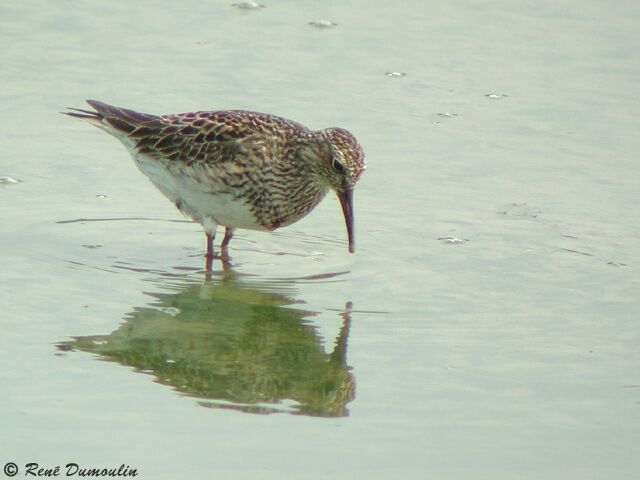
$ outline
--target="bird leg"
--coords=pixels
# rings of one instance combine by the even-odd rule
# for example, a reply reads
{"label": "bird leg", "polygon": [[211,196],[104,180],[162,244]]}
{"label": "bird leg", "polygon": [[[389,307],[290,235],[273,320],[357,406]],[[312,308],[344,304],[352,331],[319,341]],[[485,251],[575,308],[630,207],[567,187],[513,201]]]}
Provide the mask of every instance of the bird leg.
{"label": "bird leg", "polygon": [[211,232],[213,233],[206,232],[207,246],[207,248],[205,256],[207,259],[212,259],[214,256],[214,251],[213,244],[215,237],[215,231]]}
{"label": "bird leg", "polygon": [[223,240],[221,244],[221,248],[223,251],[227,250],[229,242],[233,236],[233,229],[229,227],[226,227],[225,232],[225,234]]}
{"label": "bird leg", "polygon": [[205,270],[208,276],[212,269],[212,263],[214,256],[214,251],[213,244],[215,237],[215,229],[212,233],[206,232],[207,246],[207,250],[205,254]]}
{"label": "bird leg", "polygon": [[205,256],[206,260],[205,267],[206,271],[210,272],[212,268],[212,263],[213,259],[220,259],[225,267],[230,267],[229,260],[228,245],[233,235],[233,229],[226,226],[225,234],[222,242],[221,243],[221,249],[220,256],[215,256],[214,251],[215,229],[210,232],[205,231],[207,242],[207,248]]}
{"label": "bird leg", "polygon": [[229,227],[226,227],[224,237],[221,243],[221,259],[224,265],[229,263],[229,259],[228,246],[230,241],[233,236],[233,229]]}
{"label": "bird leg", "polygon": [[205,280],[208,281],[211,279],[212,267],[212,263],[213,257],[209,256],[207,256],[205,260]]}

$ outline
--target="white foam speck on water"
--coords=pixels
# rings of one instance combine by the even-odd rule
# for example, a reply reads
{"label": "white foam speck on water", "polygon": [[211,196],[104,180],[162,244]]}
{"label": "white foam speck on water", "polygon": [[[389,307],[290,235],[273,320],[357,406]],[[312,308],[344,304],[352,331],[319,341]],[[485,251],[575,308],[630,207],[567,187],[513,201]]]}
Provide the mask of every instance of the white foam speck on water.
{"label": "white foam speck on water", "polygon": [[336,27],[338,24],[334,22],[327,20],[320,20],[316,21],[313,21],[309,22],[309,25],[320,29],[324,29]]}
{"label": "white foam speck on water", "polygon": [[21,183],[21,180],[18,180],[8,176],[0,176],[0,185],[11,185]]}
{"label": "white foam speck on water", "polygon": [[160,312],[161,311],[173,317],[174,317],[180,314],[181,312],[182,311],[178,308],[174,307],[167,307],[165,308],[160,308]]}
{"label": "white foam speck on water", "polygon": [[467,239],[463,239],[456,237],[451,236],[448,236],[444,237],[438,238],[439,241],[446,244],[463,244],[468,242],[468,240]]}
{"label": "white foam speck on water", "polygon": [[526,218],[532,219],[536,219],[542,212],[541,210],[524,202],[522,203],[513,203],[509,205],[503,210],[496,212],[500,215]]}
{"label": "white foam speck on water", "polygon": [[254,1],[243,1],[245,2],[241,2],[232,4],[232,6],[233,6],[239,9],[246,10],[257,10],[263,8],[265,8],[265,6]]}

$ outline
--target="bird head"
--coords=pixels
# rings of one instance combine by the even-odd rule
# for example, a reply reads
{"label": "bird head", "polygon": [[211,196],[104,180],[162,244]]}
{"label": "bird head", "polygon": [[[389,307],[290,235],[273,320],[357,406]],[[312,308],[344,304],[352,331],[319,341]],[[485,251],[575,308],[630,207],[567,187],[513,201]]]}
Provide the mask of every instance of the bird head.
{"label": "bird head", "polygon": [[353,202],[353,188],[366,167],[364,153],[361,147],[353,135],[347,130],[340,128],[329,128],[321,131],[322,136],[326,141],[328,147],[322,155],[318,173],[323,183],[329,188],[335,191],[341,204],[347,229],[349,244],[349,250],[352,254],[355,249]]}

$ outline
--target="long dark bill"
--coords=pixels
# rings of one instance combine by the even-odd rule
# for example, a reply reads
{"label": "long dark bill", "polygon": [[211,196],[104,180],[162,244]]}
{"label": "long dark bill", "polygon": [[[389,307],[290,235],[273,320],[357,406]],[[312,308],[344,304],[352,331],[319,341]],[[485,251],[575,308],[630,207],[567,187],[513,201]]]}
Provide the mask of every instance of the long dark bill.
{"label": "long dark bill", "polygon": [[337,194],[341,204],[344,215],[347,230],[349,246],[349,252],[354,254],[355,250],[354,228],[353,205],[353,190],[345,190],[343,191],[338,191]]}

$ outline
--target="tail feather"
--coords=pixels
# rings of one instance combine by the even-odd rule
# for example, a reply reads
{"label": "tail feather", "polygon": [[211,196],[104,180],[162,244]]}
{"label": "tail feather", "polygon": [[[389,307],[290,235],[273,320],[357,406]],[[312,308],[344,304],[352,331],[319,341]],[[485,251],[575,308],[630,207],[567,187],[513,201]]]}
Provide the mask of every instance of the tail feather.
{"label": "tail feather", "polygon": [[147,114],[128,109],[117,107],[95,100],[88,99],[87,103],[93,107],[101,116],[109,121],[114,118],[135,123],[146,123],[160,120],[161,119],[158,115]]}
{"label": "tail feather", "polygon": [[69,116],[83,119],[87,120],[100,121],[102,117],[96,112],[80,109],[69,107],[66,108],[73,111],[67,112],[59,112]]}
{"label": "tail feather", "polygon": [[137,112],[132,110],[113,106],[96,100],[88,99],[87,103],[95,109],[95,111],[73,108],[69,108],[70,112],[60,112],[66,115],[84,120],[107,131],[114,129],[123,133],[128,134],[143,124],[147,124],[154,122],[161,121],[161,117],[154,115]]}
{"label": "tail feather", "polygon": [[72,110],[76,112],[80,112],[86,114],[94,116],[96,115],[96,112],[94,111],[87,110],[70,107],[66,107],[70,110]]}

